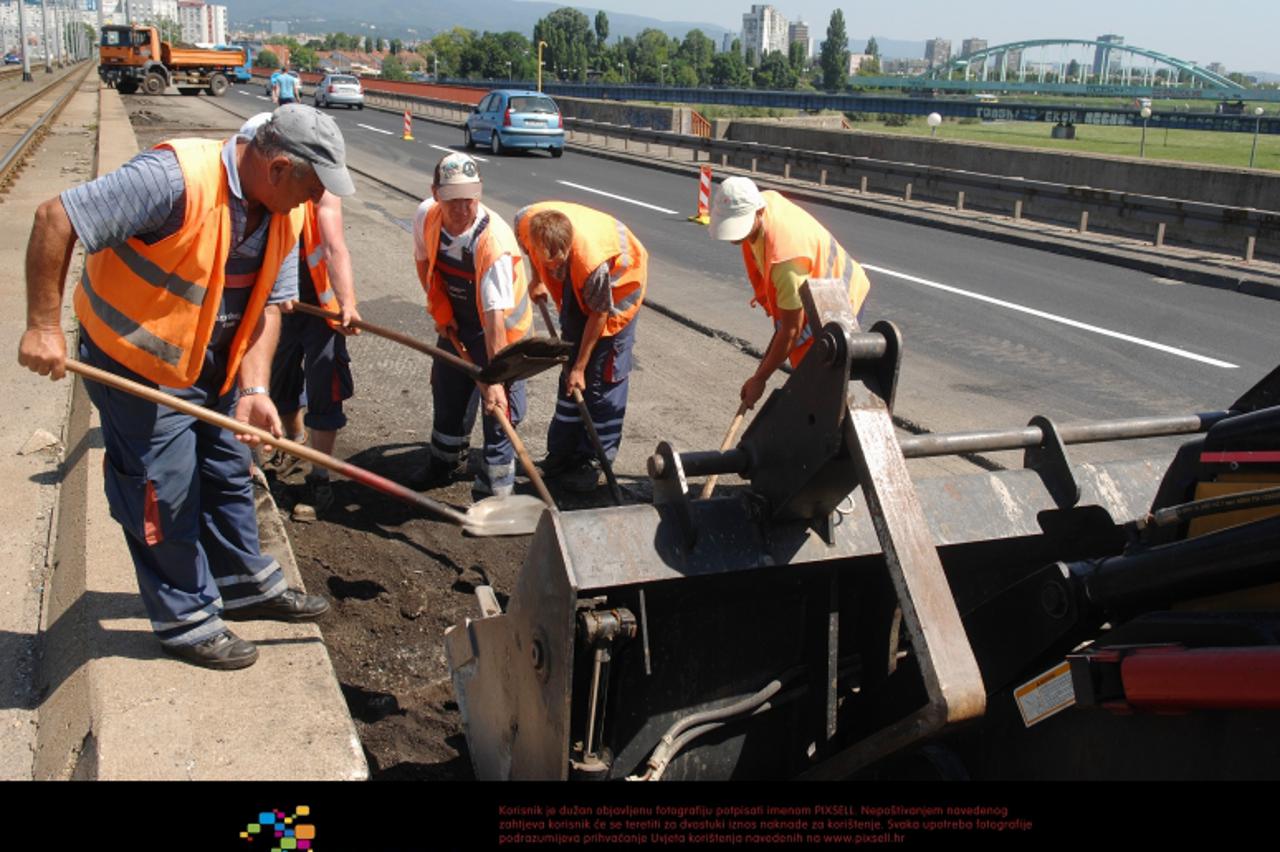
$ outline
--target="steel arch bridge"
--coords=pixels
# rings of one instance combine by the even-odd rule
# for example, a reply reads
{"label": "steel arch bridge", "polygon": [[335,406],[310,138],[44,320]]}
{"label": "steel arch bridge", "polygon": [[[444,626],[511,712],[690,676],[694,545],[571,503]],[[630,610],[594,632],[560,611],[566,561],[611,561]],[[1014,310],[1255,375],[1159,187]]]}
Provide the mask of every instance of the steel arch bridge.
{"label": "steel arch bridge", "polygon": [[[1011,54],[1019,56],[1020,65],[1023,51],[1036,48],[1071,47],[1085,47],[1103,51],[1103,67],[1098,82],[1105,84],[1110,77],[1111,53],[1116,52],[1150,60],[1153,64],[1150,69],[1142,69],[1141,73],[1150,77],[1146,85],[1154,83],[1155,65],[1162,65],[1171,70],[1171,82],[1177,86],[1184,78],[1193,88],[1198,82],[1202,88],[1245,91],[1246,87],[1195,63],[1141,47],[1115,42],[1075,39],[1034,39],[991,46],[958,57],[921,75],[919,79],[949,79],[954,72],[963,71],[967,81],[971,69],[980,63],[983,81],[987,79],[988,60],[994,60],[1000,81],[1004,81],[1011,70],[1018,71],[1018,79],[1024,79],[1023,69],[1008,69],[1008,59]],[[1078,83],[1087,85],[1092,70],[1089,63],[1079,62]],[[1125,65],[1121,70],[1125,85],[1129,85],[1134,69]],[[1039,68],[1040,80],[1044,80],[1044,63]],[[1058,72],[1059,80],[1065,73],[1065,62]]]}

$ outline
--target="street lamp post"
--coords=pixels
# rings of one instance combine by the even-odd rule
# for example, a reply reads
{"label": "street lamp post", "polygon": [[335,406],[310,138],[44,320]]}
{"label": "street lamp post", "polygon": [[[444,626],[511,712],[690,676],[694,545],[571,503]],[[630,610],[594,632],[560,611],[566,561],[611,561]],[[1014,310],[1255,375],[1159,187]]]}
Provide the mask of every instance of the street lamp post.
{"label": "street lamp post", "polygon": [[624,63],[620,62],[616,64],[619,69],[624,83],[627,83],[625,67]]}
{"label": "street lamp post", "polygon": [[659,74],[660,72],[660,86],[664,85],[664,69],[670,66],[668,65],[670,64],[664,63],[660,65]]}
{"label": "street lamp post", "polygon": [[1145,137],[1149,119],[1152,113],[1150,107],[1143,106],[1139,114],[1143,120],[1142,134],[1140,144],[1140,158],[1145,157]]}
{"label": "street lamp post", "polygon": [[936,112],[932,112],[927,117],[927,122],[931,130],[931,137],[936,136],[937,129],[942,122],[942,118],[940,114]]}
{"label": "street lamp post", "polygon": [[506,64],[508,68],[508,81],[510,82],[512,79],[512,65],[513,65],[512,61],[508,60]]}
{"label": "street lamp post", "polygon": [[26,26],[24,10],[26,4],[23,2],[18,2],[19,32],[19,38],[22,63],[22,81],[27,82],[33,81],[30,68],[30,62],[26,32]]}
{"label": "street lamp post", "polygon": [[538,41],[538,56],[537,85],[537,91],[541,93],[542,89],[543,48],[547,45],[546,41]]}
{"label": "street lamp post", "polygon": [[1260,121],[1264,111],[1262,107],[1255,107],[1254,111],[1255,117],[1255,129],[1249,162],[1249,168],[1254,168],[1255,159],[1260,129]]}
{"label": "street lamp post", "polygon": [[41,45],[44,55],[46,73],[52,73],[53,69],[49,46],[48,23],[48,11],[46,5],[45,0],[40,1],[42,24]]}

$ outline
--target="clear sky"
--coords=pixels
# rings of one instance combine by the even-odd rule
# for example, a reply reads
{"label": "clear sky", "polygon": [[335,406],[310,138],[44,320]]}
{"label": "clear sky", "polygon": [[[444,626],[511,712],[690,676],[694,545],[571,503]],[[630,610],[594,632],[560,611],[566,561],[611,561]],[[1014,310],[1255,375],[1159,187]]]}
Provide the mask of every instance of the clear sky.
{"label": "clear sky", "polygon": [[[870,35],[891,39],[922,40],[936,36],[951,39],[955,53],[961,40],[971,37],[983,38],[993,45],[1010,41],[1043,38],[1092,38],[1105,33],[1120,34],[1130,44],[1201,63],[1222,62],[1230,71],[1280,71],[1280,0],[1081,0],[1048,3],[1041,0],[909,0],[837,5],[828,0],[772,0],[771,4],[789,20],[804,19],[809,25],[816,44],[823,39],[832,10],[842,8],[850,38],[860,39]],[[740,31],[742,13],[749,10],[752,0],[593,0],[601,8],[671,20],[698,20]]]}

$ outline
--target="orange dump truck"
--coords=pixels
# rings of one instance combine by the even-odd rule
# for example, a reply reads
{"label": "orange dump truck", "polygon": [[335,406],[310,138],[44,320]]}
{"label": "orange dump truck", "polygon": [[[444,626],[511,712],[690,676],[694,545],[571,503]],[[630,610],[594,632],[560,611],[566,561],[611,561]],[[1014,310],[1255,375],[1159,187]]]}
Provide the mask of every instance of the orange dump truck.
{"label": "orange dump truck", "polygon": [[243,49],[208,49],[177,47],[161,40],[156,28],[148,26],[104,26],[101,33],[99,74],[103,81],[126,95],[140,90],[147,94],[156,95],[163,93],[168,86],[175,85],[183,95],[196,95],[202,90],[213,96],[222,96],[229,87],[236,67],[246,64]]}

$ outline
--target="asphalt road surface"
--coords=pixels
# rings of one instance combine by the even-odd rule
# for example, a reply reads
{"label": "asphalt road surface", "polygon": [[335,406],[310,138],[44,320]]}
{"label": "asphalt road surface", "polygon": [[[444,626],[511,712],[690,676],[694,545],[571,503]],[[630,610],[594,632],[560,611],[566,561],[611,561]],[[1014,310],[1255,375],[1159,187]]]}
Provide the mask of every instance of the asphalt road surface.
{"label": "asphalt road surface", "polygon": [[[1271,330],[1280,318],[1280,302],[1163,280],[1135,271],[819,205],[806,205],[868,270],[873,286],[862,320],[890,319],[902,329],[906,344],[898,414],[933,431],[1021,425],[1034,412],[1069,421],[1224,408],[1276,364]],[[595,206],[627,222],[654,258],[649,299],[696,322],[764,349],[771,327],[761,312],[749,306],[750,292],[736,247],[710,240],[704,228],[685,220],[695,209],[696,182],[691,178],[570,151],[558,161],[543,154],[494,155],[478,150],[487,203],[505,215],[534,200],[558,198]],[[401,140],[402,117],[368,109],[331,111],[346,136],[351,163],[409,192],[428,194],[432,166],[446,151],[463,149],[461,129],[416,120],[413,141]],[[237,87],[221,103],[245,116],[271,106],[252,88]]]}

